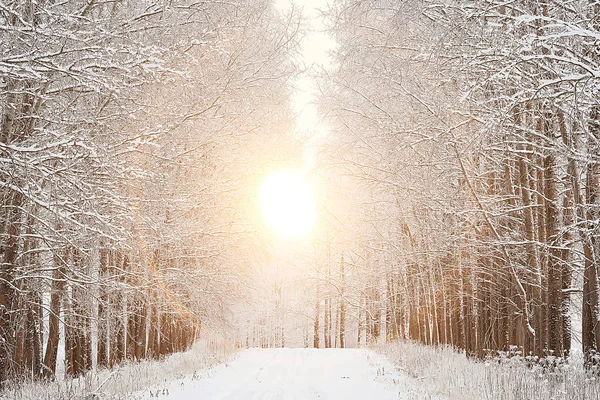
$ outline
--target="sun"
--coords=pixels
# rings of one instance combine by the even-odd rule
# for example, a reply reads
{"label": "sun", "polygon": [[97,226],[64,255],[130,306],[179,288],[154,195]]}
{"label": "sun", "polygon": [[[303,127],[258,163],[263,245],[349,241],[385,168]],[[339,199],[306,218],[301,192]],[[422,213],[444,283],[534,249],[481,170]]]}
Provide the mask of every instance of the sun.
{"label": "sun", "polygon": [[260,188],[260,203],[263,216],[272,228],[284,235],[290,237],[301,237],[310,231],[316,220],[316,202],[312,188],[303,175],[297,172],[289,171],[280,171],[265,178]]}

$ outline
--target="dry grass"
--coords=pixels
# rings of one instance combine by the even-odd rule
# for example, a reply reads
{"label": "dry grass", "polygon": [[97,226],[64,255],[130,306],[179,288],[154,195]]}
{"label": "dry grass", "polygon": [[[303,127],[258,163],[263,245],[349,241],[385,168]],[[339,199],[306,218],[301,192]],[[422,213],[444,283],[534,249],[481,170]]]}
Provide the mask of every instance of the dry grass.
{"label": "dry grass", "polygon": [[0,400],[50,400],[135,399],[135,393],[153,387],[155,388],[186,375],[191,375],[201,369],[206,369],[225,361],[235,352],[234,348],[224,340],[200,340],[187,352],[173,354],[161,360],[145,360],[141,362],[127,362],[109,370],[101,370],[96,373],[91,372],[82,377],[75,379],[64,378],[51,382],[31,382],[23,384],[13,384],[0,393]]}
{"label": "dry grass", "polygon": [[379,346],[376,350],[385,355],[403,372],[422,381],[424,387],[429,388],[432,396],[443,396],[453,400],[550,400],[554,399],[583,400],[600,399],[600,382],[597,376],[593,376],[583,371],[581,359],[575,358],[557,367],[551,372],[538,364],[527,363],[522,357],[498,357],[484,361],[469,360],[464,354],[447,347],[438,348],[403,342]]}

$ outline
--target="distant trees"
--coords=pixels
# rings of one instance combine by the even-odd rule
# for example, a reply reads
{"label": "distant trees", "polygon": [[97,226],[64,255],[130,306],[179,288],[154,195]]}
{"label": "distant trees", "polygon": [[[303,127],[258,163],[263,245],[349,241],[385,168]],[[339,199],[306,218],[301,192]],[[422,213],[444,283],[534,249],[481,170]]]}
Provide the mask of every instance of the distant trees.
{"label": "distant trees", "polygon": [[288,122],[286,81],[293,72],[286,55],[296,43],[292,20],[283,20],[268,1],[259,0],[238,4],[159,1],[117,2],[79,1],[53,2],[17,0],[4,2],[0,10],[0,221],[0,380],[55,376],[60,345],[65,347],[65,372],[74,376],[97,367],[111,366],[125,359],[155,358],[190,347],[202,325],[221,318],[231,297],[230,292],[243,278],[243,271],[235,271],[231,257],[243,234],[235,232],[238,215],[249,212],[236,201],[247,194],[247,166],[260,161],[245,156],[253,151],[262,152]]}
{"label": "distant trees", "polygon": [[[515,351],[538,358],[569,355],[572,335],[571,316],[582,306],[583,349],[588,365],[597,363],[598,335],[598,161],[598,43],[598,2],[529,2],[461,1],[403,2],[341,1],[331,10],[332,28],[339,45],[337,52],[338,70],[324,77],[322,107],[329,117],[349,171],[370,190],[372,201],[364,206],[380,236],[363,236],[363,269],[373,269],[366,255],[374,247],[384,249],[375,294],[364,293],[367,301],[385,298],[377,307],[385,314],[386,339],[411,338],[429,344],[449,343],[479,357],[499,351]],[[377,201],[391,217],[386,222],[378,218]],[[365,316],[374,312],[361,304]]]}

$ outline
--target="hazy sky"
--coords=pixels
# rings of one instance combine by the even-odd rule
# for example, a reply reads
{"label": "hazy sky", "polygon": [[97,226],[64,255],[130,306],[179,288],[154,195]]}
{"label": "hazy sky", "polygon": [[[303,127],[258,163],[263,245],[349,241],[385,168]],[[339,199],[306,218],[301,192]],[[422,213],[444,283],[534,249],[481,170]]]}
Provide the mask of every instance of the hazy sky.
{"label": "hazy sky", "polygon": [[312,134],[316,140],[327,133],[327,129],[321,124],[314,101],[316,96],[316,84],[311,76],[311,72],[324,68],[332,68],[332,62],[328,54],[335,46],[335,40],[325,32],[324,20],[319,14],[319,9],[325,9],[331,0],[276,0],[276,7],[283,12],[289,11],[293,5],[302,9],[302,13],[307,19],[306,27],[308,31],[301,44],[301,59],[297,61],[312,69],[303,74],[293,83],[295,90],[292,99],[293,105],[297,115],[297,130],[302,133],[307,132]]}

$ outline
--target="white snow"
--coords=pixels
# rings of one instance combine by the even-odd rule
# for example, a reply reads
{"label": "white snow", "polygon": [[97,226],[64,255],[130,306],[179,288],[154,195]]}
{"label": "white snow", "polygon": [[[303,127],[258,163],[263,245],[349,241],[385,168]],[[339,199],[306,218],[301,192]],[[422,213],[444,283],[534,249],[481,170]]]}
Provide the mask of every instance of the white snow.
{"label": "white snow", "polygon": [[[414,399],[419,387],[419,381],[403,374],[383,356],[369,350],[359,349],[250,349],[240,352],[232,361],[220,365],[215,368],[174,381],[169,384],[149,389],[139,394],[144,399],[158,398],[180,400],[212,399],[216,400],[235,399],[289,399],[346,399],[376,399],[381,400]],[[429,397],[435,399],[440,397]]]}

